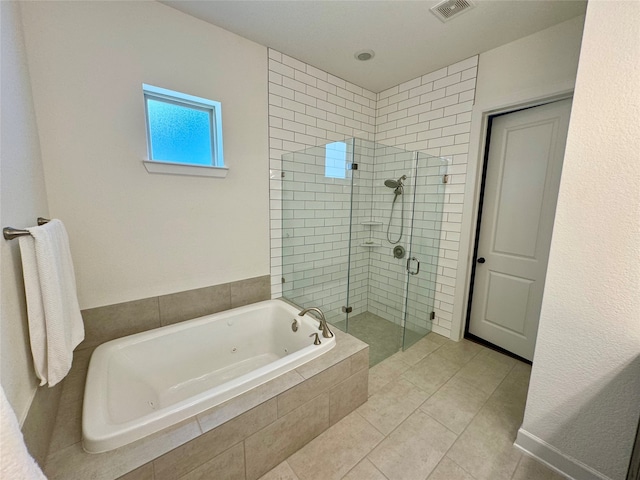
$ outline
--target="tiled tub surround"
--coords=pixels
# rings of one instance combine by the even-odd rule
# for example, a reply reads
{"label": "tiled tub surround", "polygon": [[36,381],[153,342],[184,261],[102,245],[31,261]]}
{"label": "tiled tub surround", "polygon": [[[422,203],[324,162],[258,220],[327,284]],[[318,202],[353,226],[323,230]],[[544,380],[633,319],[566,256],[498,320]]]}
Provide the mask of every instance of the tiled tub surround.
{"label": "tiled tub surround", "polygon": [[156,328],[245,305],[270,299],[270,277],[267,275],[208,287],[111,305],[83,310],[82,314],[85,327],[85,340],[78,346],[78,350],[95,347],[107,341]]}
{"label": "tiled tub surround", "polygon": [[52,439],[62,391],[62,383],[58,383],[57,385],[51,388],[46,386],[38,388],[35,395],[24,423],[22,427],[22,433],[29,452],[41,467],[44,466]]}
{"label": "tiled tub surround", "polygon": [[[84,349],[93,349],[98,345],[110,340],[194,318],[269,299],[270,295],[270,276],[262,276],[204,288],[106,306],[83,310],[82,313],[85,326],[85,339],[77,348],[75,355],[84,358]],[[48,452],[59,448],[60,428],[56,436],[52,436],[57,415],[62,415],[64,425],[71,416],[80,415],[82,402],[69,401],[62,391],[62,382],[53,388],[40,387],[37,391],[22,428],[23,435],[30,452],[40,465],[44,465]],[[60,402],[66,406],[67,410],[61,411],[58,406]]]}
{"label": "tiled tub surround", "polygon": [[124,479],[198,479],[203,478],[256,479],[361,405],[367,398],[368,346],[358,340],[337,330],[335,348],[313,360],[233,399],[154,435],[104,454],[86,454],[81,447],[81,412],[85,377],[92,348],[76,352],[71,373],[64,381],[60,408],[44,472],[50,480]]}
{"label": "tiled tub surround", "polygon": [[[90,453],[103,453],[143,438],[222,403],[318,357],[335,347],[335,337],[325,338],[316,346],[312,338],[318,331],[318,321],[307,315],[298,317],[299,309],[280,300],[267,300],[260,302],[111,341],[97,347],[92,356],[86,381],[83,411],[83,448]],[[297,321],[297,330],[292,330],[292,321]]]}
{"label": "tiled tub surround", "polygon": [[[269,50],[269,81],[271,250],[272,296],[277,299],[282,293],[282,240],[281,217],[282,184],[281,179],[282,155],[335,141],[356,137],[410,151],[418,151],[449,160],[449,183],[446,187],[443,212],[435,293],[436,318],[432,326],[434,331],[445,336],[450,336],[455,290],[455,277],[459,253],[459,245],[472,109],[475,93],[478,57],[473,57],[375,94],[304,63],[273,50]],[[377,160],[371,171],[371,181],[388,168]],[[386,271],[393,273],[392,265],[382,265]],[[360,299],[371,295],[371,291],[361,294]],[[377,206],[373,205],[366,208],[376,211]]]}

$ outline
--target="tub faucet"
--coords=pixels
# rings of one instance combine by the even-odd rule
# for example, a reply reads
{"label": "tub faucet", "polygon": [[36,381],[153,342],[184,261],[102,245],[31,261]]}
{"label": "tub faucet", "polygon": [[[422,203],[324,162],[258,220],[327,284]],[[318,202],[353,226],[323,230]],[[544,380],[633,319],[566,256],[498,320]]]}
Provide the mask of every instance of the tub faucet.
{"label": "tub faucet", "polygon": [[315,307],[311,307],[305,309],[301,311],[298,315],[302,317],[307,313],[311,311],[315,312],[319,317],[319,330],[322,330],[322,334],[324,338],[330,338],[334,336],[334,335],[329,328],[324,314],[319,308]]}

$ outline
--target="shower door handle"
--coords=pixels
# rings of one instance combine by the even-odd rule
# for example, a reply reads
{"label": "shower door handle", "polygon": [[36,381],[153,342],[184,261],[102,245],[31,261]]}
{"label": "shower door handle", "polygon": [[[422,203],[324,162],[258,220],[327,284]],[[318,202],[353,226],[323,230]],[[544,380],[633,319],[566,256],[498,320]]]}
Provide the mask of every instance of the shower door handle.
{"label": "shower door handle", "polygon": [[[416,275],[419,273],[420,267],[420,261],[415,257],[411,257],[411,258],[407,260],[407,272],[412,275]],[[410,262],[413,261],[417,262],[417,269],[414,271],[412,271],[410,267]]]}

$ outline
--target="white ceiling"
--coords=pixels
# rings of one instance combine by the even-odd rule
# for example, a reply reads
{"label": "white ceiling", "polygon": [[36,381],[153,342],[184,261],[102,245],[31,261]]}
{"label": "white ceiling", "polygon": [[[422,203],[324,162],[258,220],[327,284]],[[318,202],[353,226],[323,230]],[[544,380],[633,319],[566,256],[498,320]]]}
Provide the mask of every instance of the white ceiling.
{"label": "white ceiling", "polygon": [[[429,10],[438,1],[424,0],[259,0],[160,0],[165,4],[261,44],[275,49],[372,91],[377,92],[564,21],[584,13],[587,0],[475,0],[476,7],[446,23],[439,21]],[[354,52],[369,48],[376,52],[372,60],[365,62],[355,60]]]}

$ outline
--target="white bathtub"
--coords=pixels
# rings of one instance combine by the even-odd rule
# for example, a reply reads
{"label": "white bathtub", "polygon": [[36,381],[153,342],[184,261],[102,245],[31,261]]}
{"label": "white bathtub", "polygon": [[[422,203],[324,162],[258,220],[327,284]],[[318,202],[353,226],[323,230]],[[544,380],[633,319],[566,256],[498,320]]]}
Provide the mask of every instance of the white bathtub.
{"label": "white bathtub", "polygon": [[[318,321],[308,315],[299,318],[297,309],[279,300],[269,300],[111,341],[99,346],[92,355],[86,381],[82,421],[83,447],[89,453],[101,453],[125,445],[168,427],[230,399],[301,365],[335,347],[335,338],[323,338],[318,329]],[[314,345],[310,334],[319,332],[322,344]],[[299,321],[299,331],[293,332],[291,326],[294,319]]]}

